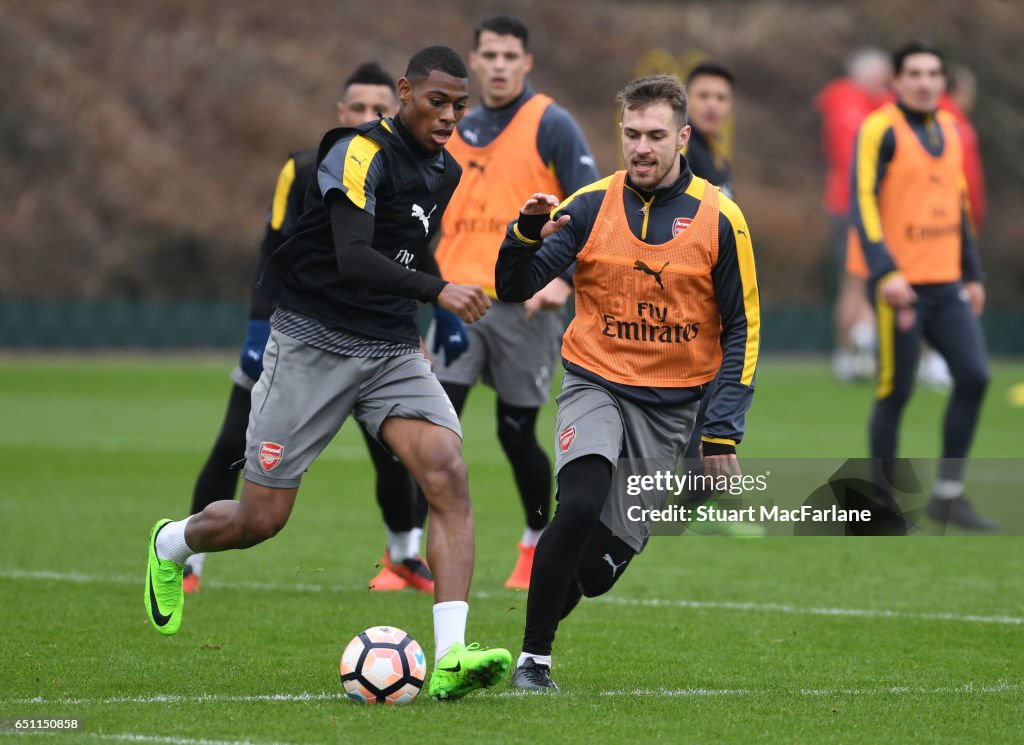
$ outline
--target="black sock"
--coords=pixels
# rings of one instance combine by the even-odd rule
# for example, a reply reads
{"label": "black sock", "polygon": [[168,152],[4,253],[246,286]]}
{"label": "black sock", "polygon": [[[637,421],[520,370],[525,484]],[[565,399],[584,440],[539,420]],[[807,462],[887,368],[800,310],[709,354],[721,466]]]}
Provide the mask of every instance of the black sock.
{"label": "black sock", "polygon": [[234,499],[241,470],[240,465],[245,456],[246,434],[251,404],[251,392],[236,384],[231,391],[227,408],[220,432],[195,484],[190,514],[196,514],[215,501]]}
{"label": "black sock", "polygon": [[526,624],[523,647],[524,652],[543,655],[550,655],[560,616],[566,604],[584,545],[599,523],[600,515],[611,485],[612,467],[606,459],[597,455],[587,455],[564,465],[558,476],[558,505],[553,519],[542,535],[536,549],[527,604]]}
{"label": "black sock", "polygon": [[551,496],[551,466],[549,458],[537,440],[535,429],[539,408],[515,407],[500,401],[497,405],[498,436],[503,449],[511,464],[525,514],[527,526],[534,530],[542,530],[549,523]]}

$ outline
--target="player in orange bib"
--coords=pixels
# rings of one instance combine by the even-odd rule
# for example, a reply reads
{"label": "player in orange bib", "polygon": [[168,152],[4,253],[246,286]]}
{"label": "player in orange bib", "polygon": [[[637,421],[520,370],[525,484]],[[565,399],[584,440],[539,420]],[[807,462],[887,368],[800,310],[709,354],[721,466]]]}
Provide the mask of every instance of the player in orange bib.
{"label": "player in orange bib", "polygon": [[885,105],[868,116],[859,130],[852,172],[853,194],[847,270],[867,276],[878,324],[878,365],[876,399],[870,425],[870,455],[882,462],[896,457],[901,415],[913,389],[922,337],[946,360],[955,382],[944,420],[942,460],[927,512],[933,519],[971,529],[992,530],[998,526],[977,513],[964,496],[963,477],[964,467],[989,379],[984,339],[979,320],[985,301],[982,271],[968,213],[961,143],[952,115],[937,109],[945,84],[945,67],[940,51],[915,41],[894,54],[896,103]]}
{"label": "player in orange bib", "polygon": [[575,261],[576,315],[563,339],[562,356],[566,373],[559,398],[556,432],[557,513],[538,543],[530,585],[523,650],[511,683],[528,691],[558,688],[550,678],[552,645],[559,622],[581,599],[607,593],[646,542],[651,528],[633,508],[665,506],[664,492],[638,502],[613,485],[614,473],[633,473],[637,459],[673,468],[686,449],[705,387],[718,374],[718,385],[711,398],[701,439],[705,469],[714,476],[737,474],[736,447],[745,430],[745,414],[752,400],[760,330],[758,292],[749,229],[738,206],[705,180],[694,176],[681,152],[691,132],[686,123],[686,92],[676,76],[660,75],[634,80],[621,93],[624,170],[583,188],[561,203],[551,194],[534,193],[508,229],[496,266],[498,298],[509,301],[524,300]]}

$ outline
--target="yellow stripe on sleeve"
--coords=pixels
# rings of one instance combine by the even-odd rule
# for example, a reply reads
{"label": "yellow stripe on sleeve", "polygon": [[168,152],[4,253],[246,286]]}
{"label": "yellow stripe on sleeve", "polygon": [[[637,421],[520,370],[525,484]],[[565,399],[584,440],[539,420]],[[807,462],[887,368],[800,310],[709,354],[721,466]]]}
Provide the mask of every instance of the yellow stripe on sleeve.
{"label": "yellow stripe on sleeve", "polygon": [[367,201],[365,190],[365,182],[373,159],[380,150],[380,145],[361,135],[357,135],[350,142],[346,150],[344,161],[342,180],[345,192],[351,202],[361,209],[365,208]]}
{"label": "yellow stripe on sleeve", "polygon": [[286,215],[288,196],[295,178],[295,163],[293,158],[289,158],[279,174],[272,204],[270,227],[277,232],[281,229]]}
{"label": "yellow stripe on sleeve", "polygon": [[[892,392],[894,384],[895,362],[895,309],[883,299],[881,294],[876,288],[876,305],[878,360],[878,368],[876,388],[876,398],[880,400],[888,397]],[[881,287],[885,279],[895,273],[891,273],[877,283],[876,287]]]}
{"label": "yellow stripe on sleeve", "polygon": [[866,118],[858,134],[855,151],[856,186],[855,193],[860,217],[868,242],[877,243],[883,241],[883,233],[875,188],[878,175],[878,160],[882,142],[887,132],[892,125],[885,111],[875,111]]}
{"label": "yellow stripe on sleeve", "polygon": [[755,374],[759,349],[760,329],[759,292],[749,228],[738,205],[723,194],[719,196],[720,210],[727,218],[732,227],[742,287],[744,308],[747,325],[747,334],[744,355],[744,364],[740,382],[744,385],[751,385]]}
{"label": "yellow stripe on sleeve", "polygon": [[568,197],[557,207],[551,213],[551,219],[555,220],[556,213],[564,209],[576,198],[586,193],[597,191],[607,190],[613,177],[612,175],[581,188]]}
{"label": "yellow stripe on sleeve", "polygon": [[518,227],[518,220],[513,226],[513,233],[518,240],[523,243],[529,245],[538,243],[537,240],[528,238],[523,235],[520,231]]}
{"label": "yellow stripe on sleeve", "polygon": [[702,435],[700,441],[704,442],[734,446],[738,445],[736,441],[731,439],[711,437]]}

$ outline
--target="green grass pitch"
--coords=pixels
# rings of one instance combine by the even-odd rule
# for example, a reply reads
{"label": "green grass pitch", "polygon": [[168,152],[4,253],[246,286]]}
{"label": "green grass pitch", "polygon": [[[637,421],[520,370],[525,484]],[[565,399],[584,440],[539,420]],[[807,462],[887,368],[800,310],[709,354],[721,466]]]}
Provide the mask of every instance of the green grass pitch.
{"label": "green grass pitch", "polygon": [[[223,416],[231,359],[4,358],[0,363],[0,527],[0,718],[82,718],[84,735],[0,735],[17,743],[75,741],[179,743],[615,742],[766,743],[1024,742],[1024,576],[1024,543],[1020,537],[875,538],[656,538],[608,597],[584,602],[561,629],[555,648],[555,676],[565,693],[547,697],[516,695],[506,684],[451,705],[430,702],[425,695],[408,707],[363,707],[344,700],[336,671],[340,652],[351,636],[369,625],[398,625],[419,639],[432,660],[431,599],[411,592],[371,594],[365,588],[383,548],[384,534],[372,495],[372,473],[355,427],[348,425],[306,476],[290,525],[277,538],[252,550],[212,556],[207,562],[202,595],[189,598],[181,633],[163,639],[148,626],[142,606],[146,535],[156,518],[185,516],[193,482]],[[864,456],[869,387],[837,387],[823,362],[768,358],[763,362],[741,458]],[[472,392],[464,422],[477,529],[477,558],[468,639],[519,651],[526,595],[502,589],[523,524],[511,477],[493,432],[493,393],[481,387]],[[1024,380],[1024,364],[997,362],[973,454],[987,457],[1020,458],[1024,409],[1009,405],[1010,388]],[[905,416],[903,454],[936,457],[943,396],[920,390]],[[544,443],[552,443],[553,406],[539,424]]]}

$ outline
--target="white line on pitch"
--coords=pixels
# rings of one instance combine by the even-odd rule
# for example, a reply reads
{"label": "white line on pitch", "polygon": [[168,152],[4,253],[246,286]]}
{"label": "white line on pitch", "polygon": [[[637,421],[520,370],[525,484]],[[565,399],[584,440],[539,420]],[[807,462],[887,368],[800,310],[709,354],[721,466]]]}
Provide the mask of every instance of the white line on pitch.
{"label": "white line on pitch", "polygon": [[[586,601],[632,607],[656,607],[767,612],[786,614],[868,618],[902,619],[1009,625],[1024,625],[1024,618],[1005,615],[986,616],[971,614],[966,615],[934,612],[917,612],[850,608],[804,607],[785,604],[724,601],[700,601],[652,598],[625,598],[614,596],[602,596]],[[502,597],[485,591],[472,593],[476,597],[483,598]]]}
{"label": "white line on pitch", "polygon": [[[702,698],[768,696],[775,697],[787,694],[805,697],[844,697],[922,695],[991,695],[1019,693],[1024,689],[1022,685],[1003,682],[995,685],[981,686],[971,683],[959,686],[931,687],[897,686],[851,689],[844,688],[822,689],[802,689],[795,692],[777,689],[716,689],[700,688],[672,689],[664,688],[646,689],[642,688],[600,691],[596,694],[603,697],[656,697]],[[592,695],[586,692],[563,691],[553,694],[519,690],[501,691],[497,696],[511,698],[539,695],[553,695],[557,697]]]}
{"label": "white line on pitch", "polygon": [[[816,698],[841,697],[939,695],[988,695],[1017,694],[1024,690],[1024,685],[1002,682],[992,685],[978,685],[971,683],[958,686],[925,687],[917,686],[883,686],[871,688],[829,688],[792,690],[780,689],[729,689],[695,688],[676,689],[662,688],[647,689],[643,688],[597,691],[596,695],[603,697],[619,697],[714,698],[791,695]],[[260,703],[275,702],[288,703],[339,700],[347,698],[343,693],[305,692],[294,694],[236,695],[203,694],[191,696],[174,694],[161,694],[150,696],[130,696],[88,699],[78,698],[32,698],[0,701],[5,706],[35,704],[69,706],[86,706],[128,704],[161,704]],[[532,692],[517,690],[505,690],[491,695],[507,698],[537,695]],[[584,697],[596,694],[588,691],[562,691],[555,696]],[[191,743],[211,743],[219,741],[175,739],[171,738],[152,741]]]}
{"label": "white line on pitch", "polygon": [[731,610],[772,612],[790,614],[869,618],[884,618],[947,621],[1012,625],[1024,624],[1024,618],[1005,615],[985,616],[973,614],[966,615],[941,612],[917,612],[848,608],[812,607],[802,607],[785,604],[723,601],[697,601],[650,598],[646,599],[621,598],[613,596],[602,596],[594,600],[604,603],[633,606]]}
{"label": "white line on pitch", "polygon": [[913,686],[898,686],[875,688],[839,689],[803,689],[800,693],[804,696],[818,697],[839,696],[906,695],[922,694],[927,695],[960,695],[1016,693],[1021,691],[1024,687],[1020,684],[1013,684],[1002,682],[995,685],[982,686],[971,683],[953,687],[939,687],[929,688]]}
{"label": "white line on pitch", "polygon": [[[936,621],[1006,625],[1023,625],[1024,618],[1007,615],[958,614],[945,612],[919,612],[876,609],[795,606],[787,604],[728,601],[705,601],[651,598],[625,598],[613,596],[603,596],[590,600],[594,602],[631,607],[658,607],[703,610],[724,610],[746,612],[761,612],[797,615]],[[97,575],[36,570],[0,570],[0,579],[63,581],[81,583],[133,584],[142,582],[138,578],[121,575]],[[337,585],[302,583],[274,583],[204,580],[204,585],[215,588],[261,590],[280,592],[338,592],[365,591],[365,585]],[[508,598],[506,594],[478,591],[471,594],[478,599]]]}

